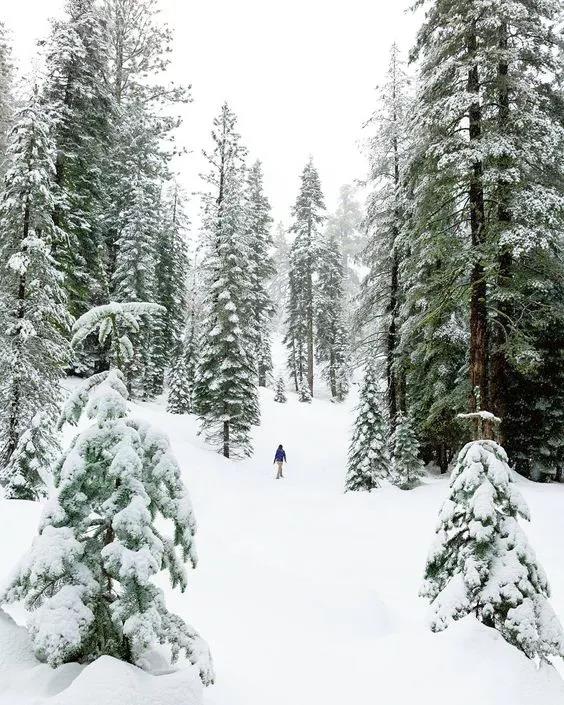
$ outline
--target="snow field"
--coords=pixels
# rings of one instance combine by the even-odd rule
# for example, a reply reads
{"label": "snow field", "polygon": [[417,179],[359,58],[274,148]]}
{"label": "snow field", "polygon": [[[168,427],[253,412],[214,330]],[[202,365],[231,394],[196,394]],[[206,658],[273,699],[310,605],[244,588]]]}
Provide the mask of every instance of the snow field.
{"label": "snow field", "polygon": [[[447,490],[445,478],[427,478],[424,485],[406,493],[390,486],[371,493],[343,493],[344,473],[354,398],[339,406],[320,398],[301,405],[290,391],[287,404],[275,404],[271,390],[261,390],[262,425],[255,432],[255,457],[234,463],[214,454],[198,436],[195,417],[166,415],[160,403],[136,405],[136,414],[168,433],[189,487],[199,528],[196,538],[200,564],[190,575],[187,593],[171,591],[164,576],[161,585],[167,592],[167,607],[185,617],[210,644],[217,672],[217,683],[203,692],[204,705],[372,705],[376,702],[397,705],[563,705],[564,683],[554,668],[539,669],[497,634],[468,618],[437,635],[428,631],[428,605],[417,595],[439,508]],[[86,667],[70,664],[54,671],[30,658],[25,633],[3,620],[0,624],[0,705],[191,705],[200,699],[196,677],[191,669],[155,677],[109,658]],[[531,508],[533,523],[523,525],[551,581],[554,610],[564,619],[564,575],[559,544],[564,528],[564,486],[540,485],[521,480],[520,487]],[[0,564],[0,581],[4,580],[34,535],[40,508],[28,502],[1,502],[0,527],[6,543]],[[278,443],[283,443],[289,457],[284,480],[274,481],[273,455]]]}

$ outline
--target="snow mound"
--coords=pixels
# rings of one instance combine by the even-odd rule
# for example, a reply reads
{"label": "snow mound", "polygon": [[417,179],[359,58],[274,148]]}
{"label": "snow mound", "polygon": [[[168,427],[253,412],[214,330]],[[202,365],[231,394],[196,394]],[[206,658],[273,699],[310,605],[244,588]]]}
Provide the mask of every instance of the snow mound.
{"label": "snow mound", "polygon": [[38,661],[34,656],[26,629],[17,625],[6,613],[0,611],[0,705],[119,705],[200,705],[202,701],[202,687],[195,669],[184,669],[160,675],[153,675],[131,665],[110,657],[102,657],[86,667],[75,663],[63,665],[54,669]]}
{"label": "snow mound", "polygon": [[395,635],[383,640],[379,646],[376,657],[377,671],[383,674],[384,681],[376,674],[385,695],[381,700],[388,705],[406,705],[410,703],[472,705],[560,705],[564,702],[564,683],[556,670],[549,666],[538,667],[519,650],[507,644],[498,632],[482,625],[472,615],[451,625],[447,631],[437,634],[425,631]]}

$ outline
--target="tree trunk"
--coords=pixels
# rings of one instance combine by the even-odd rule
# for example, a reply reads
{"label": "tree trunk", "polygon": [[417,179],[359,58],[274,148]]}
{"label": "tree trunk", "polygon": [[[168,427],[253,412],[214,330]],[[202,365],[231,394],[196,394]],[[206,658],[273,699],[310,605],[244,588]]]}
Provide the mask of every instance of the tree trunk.
{"label": "tree trunk", "polygon": [[224,457],[229,458],[230,456],[230,430],[229,421],[223,421],[223,453]]}
{"label": "tree trunk", "polygon": [[440,471],[441,474],[446,474],[448,470],[448,465],[449,463],[446,445],[444,442],[439,445],[438,452],[438,456]]}
{"label": "tree trunk", "polygon": [[[504,445],[505,439],[503,420],[507,414],[508,361],[506,349],[507,339],[507,331],[512,319],[511,305],[503,295],[498,297],[494,325],[492,329],[491,398],[492,410],[502,421],[499,431],[499,441]],[[497,73],[498,111],[498,126],[500,137],[507,133],[509,118],[509,99],[508,76],[509,69],[507,55],[507,25],[503,22],[499,30],[499,42],[500,56]],[[498,168],[501,174],[497,189],[497,209],[498,231],[501,235],[511,226],[510,195],[511,184],[504,182],[503,172],[511,167],[511,159],[507,154],[499,157]],[[498,256],[497,288],[502,292],[510,284],[512,263],[511,252],[508,246],[501,246]]]}
{"label": "tree trunk", "polygon": [[313,303],[313,264],[311,252],[312,250],[312,243],[311,239],[312,233],[311,221],[308,224],[308,246],[309,252],[308,261],[307,284],[307,293],[306,291],[307,302],[307,380],[311,395],[313,398],[313,375],[314,353],[314,338]]}
{"label": "tree trunk", "polygon": [[337,388],[335,368],[335,357],[334,352],[332,349],[330,353],[329,365],[329,369],[330,385],[331,395],[333,399],[337,398]]}
{"label": "tree trunk", "polygon": [[[387,335],[386,368],[387,378],[387,396],[390,430],[392,434],[396,426],[396,420],[398,409],[398,392],[395,367],[395,362],[397,343],[397,320],[399,260],[396,247],[394,246],[392,252],[390,292],[390,317]],[[397,232],[394,236],[394,242],[397,237]],[[394,231],[398,230],[394,226]]]}
{"label": "tree trunk", "polygon": [[[470,409],[475,411],[488,408],[488,373],[487,366],[488,352],[486,290],[485,268],[483,262],[483,248],[485,241],[485,217],[483,187],[483,166],[480,159],[473,163],[470,179],[469,197],[471,241],[474,262],[472,268],[470,280],[471,289],[470,304],[470,380],[471,384]],[[467,37],[467,49],[469,57],[474,63],[469,70],[467,87],[469,92],[473,97],[469,109],[469,133],[470,143],[474,142],[478,146],[481,139],[482,129],[482,118],[479,97],[479,72],[475,60],[477,41],[474,22]],[[491,438],[491,429],[485,429],[486,436]],[[479,424],[475,425],[474,433],[477,437]]]}

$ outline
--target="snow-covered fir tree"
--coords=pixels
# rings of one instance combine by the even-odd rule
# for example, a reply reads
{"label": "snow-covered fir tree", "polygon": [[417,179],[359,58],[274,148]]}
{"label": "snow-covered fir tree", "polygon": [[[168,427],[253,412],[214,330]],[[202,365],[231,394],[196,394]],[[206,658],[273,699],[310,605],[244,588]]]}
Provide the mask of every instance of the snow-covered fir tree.
{"label": "snow-covered fir tree", "polygon": [[7,30],[5,25],[0,19],[0,179],[4,177],[5,170],[7,166],[6,162],[8,145],[8,138],[12,120],[14,106],[13,105],[13,94],[12,90],[13,74],[13,68],[11,46],[7,34]]}
{"label": "snow-covered fir tree", "polygon": [[390,438],[391,472],[391,477],[394,484],[402,489],[411,489],[417,485],[424,474],[424,464],[420,456],[419,444],[410,417],[399,412],[396,421],[394,431]]}
{"label": "snow-covered fir tree", "polygon": [[193,388],[193,380],[189,381],[184,348],[181,346],[179,351],[176,355],[168,376],[168,389],[167,409],[168,413],[181,414],[191,413],[193,405],[192,398]]}
{"label": "snow-covered fir tree", "polygon": [[405,214],[404,174],[407,166],[410,142],[409,123],[411,103],[409,81],[398,46],[393,43],[386,77],[378,92],[379,106],[365,126],[371,131],[367,146],[369,165],[368,183],[370,187],[365,224],[368,234],[368,242],[362,257],[369,271],[362,283],[360,304],[356,319],[364,342],[386,358],[387,406],[392,432],[399,407],[402,386],[399,347],[399,319],[402,290],[400,279],[400,268],[402,255],[401,236]]}
{"label": "snow-covered fir tree", "polygon": [[152,396],[162,392],[165,372],[172,364],[174,351],[182,347],[182,339],[186,324],[188,308],[188,270],[189,266],[187,236],[188,223],[185,212],[184,196],[178,184],[172,183],[162,205],[163,216],[162,220],[163,226],[156,242],[157,257],[155,269],[156,285],[156,301],[166,309],[166,314],[160,318],[154,332],[154,339],[152,343],[152,359],[155,369],[150,392]]}
{"label": "snow-covered fir tree", "polygon": [[344,290],[347,307],[353,309],[353,305],[357,300],[360,283],[359,275],[354,265],[361,262],[361,254],[366,245],[366,236],[363,224],[363,209],[358,199],[356,187],[350,184],[344,184],[339,191],[337,206],[334,212],[328,217],[326,231],[327,235],[335,238],[343,257]]}
{"label": "snow-covered fir tree", "polygon": [[319,250],[318,277],[315,294],[316,354],[317,361],[323,366],[322,376],[327,380],[333,401],[343,401],[349,390],[348,350],[349,346],[347,333],[344,322],[343,299],[344,295],[343,284],[343,267],[342,256],[335,235],[331,233],[322,240]]}
{"label": "snow-covered fir tree", "polygon": [[555,656],[564,656],[564,632],[548,601],[549,588],[546,576],[518,522],[519,518],[529,519],[529,510],[512,476],[506,453],[500,445],[490,440],[478,440],[467,444],[460,453],[450,483],[450,493],[440,512],[436,539],[428,557],[421,594],[432,602],[432,631],[442,631],[454,621],[471,614],[486,625],[497,629],[507,641],[522,651],[530,658],[548,661]]}
{"label": "snow-covered fir tree", "polygon": [[300,402],[309,403],[311,402],[312,398],[308,383],[304,377],[299,383],[298,394],[298,399]]}
{"label": "snow-covered fir tree", "polygon": [[345,485],[345,491],[371,490],[379,487],[381,479],[388,478],[390,474],[390,461],[387,440],[388,431],[380,405],[376,371],[372,363],[368,363],[360,394],[349,452]]}
{"label": "snow-covered fir tree", "polygon": [[282,222],[278,222],[274,228],[273,241],[273,265],[274,271],[268,285],[269,293],[274,307],[273,328],[280,330],[283,326],[288,306],[289,284],[290,252],[290,247],[287,238],[287,230]]}
{"label": "snow-covered fir tree", "polygon": [[[107,158],[108,186],[105,193],[104,232],[108,250],[107,277],[110,282],[110,298],[114,300],[141,300],[158,302],[160,297],[171,299],[158,285],[167,283],[159,270],[163,253],[170,241],[171,230],[180,231],[182,217],[174,224],[174,185],[169,193],[171,180],[170,161],[175,151],[174,132],[181,122],[171,109],[173,105],[190,101],[189,92],[184,86],[163,82],[162,77],[170,62],[172,35],[170,29],[158,18],[159,8],[154,0],[105,0],[102,7],[108,46],[107,77],[115,107],[110,147]],[[143,328],[127,378],[131,393],[145,399],[161,392],[169,350],[162,341],[161,333],[167,336],[171,330],[163,321]],[[175,332],[177,339],[182,333],[182,327]]]}
{"label": "snow-covered fir tree", "polygon": [[53,417],[39,410],[31,421],[28,427],[20,436],[15,449],[0,476],[0,484],[4,485],[4,498],[9,499],[17,499],[36,500],[46,495],[50,484],[51,466],[60,452],[57,436],[54,432]]}
{"label": "snow-covered fir tree", "polygon": [[302,172],[299,192],[292,210],[292,224],[290,230],[296,237],[291,247],[288,313],[286,323],[287,330],[285,341],[289,351],[288,363],[298,390],[302,379],[306,379],[311,395],[313,395],[314,353],[314,276],[319,245],[320,228],[325,219],[325,206],[318,173],[310,157]]}
{"label": "snow-covered fir tree", "polygon": [[281,375],[277,380],[275,390],[274,401],[278,403],[286,403],[287,401],[286,390],[284,380]]}
{"label": "snow-covered fir tree", "polygon": [[[51,246],[57,233],[53,220],[54,198],[55,153],[45,114],[35,91],[17,113],[8,146],[8,165],[0,201],[0,268],[0,404],[3,410],[0,420],[0,465],[3,483],[11,485],[11,497],[36,498],[42,491],[42,477],[29,466],[30,476],[21,479],[21,471],[26,464],[13,457],[16,450],[20,456],[23,451],[20,440],[30,428],[39,410],[44,414],[44,423],[54,434],[54,425],[58,414],[59,382],[69,358],[69,348],[64,336],[69,324],[60,274],[51,255]],[[50,461],[50,444],[37,443],[36,467],[46,467]]]}
{"label": "snow-covered fir tree", "polygon": [[[4,602],[23,601],[31,613],[28,629],[37,657],[53,666],[72,661],[90,662],[104,654],[139,664],[148,648],[166,643],[174,662],[182,652],[197,667],[204,685],[213,682],[213,669],[207,646],[194,629],[166,609],[162,590],[153,583],[154,575],[166,570],[173,586],[185,590],[187,583],[185,563],[196,566],[194,543],[195,522],[189,498],[166,435],[128,417],[127,392],[122,373],[115,367],[90,377],[71,394],[64,407],[61,421],[76,424],[84,417],[92,423],[77,435],[55,467],[55,493],[45,508],[37,538],[1,597]],[[112,337],[110,348],[131,355],[130,345],[123,344],[122,323],[139,327],[139,315],[153,313],[155,305],[142,303],[114,304],[94,309],[76,321],[77,342],[96,332],[101,340]],[[157,516],[167,520],[172,530],[169,537],[162,525],[156,526]]]}
{"label": "snow-covered fir tree", "polygon": [[[419,326],[408,323],[410,331],[418,329],[418,339],[434,340],[433,332],[462,315],[469,338],[469,361],[463,357],[455,366],[470,369],[467,378],[455,373],[457,388],[450,397],[470,397],[471,407],[490,406],[502,418],[501,439],[520,467],[532,466],[536,457],[552,458],[553,467],[561,462],[554,453],[562,453],[562,445],[552,446],[546,439],[564,420],[556,410],[561,404],[560,366],[555,377],[544,368],[540,405],[548,411],[541,420],[541,432],[527,436],[540,407],[521,408],[522,385],[539,383],[540,361],[547,353],[545,331],[558,326],[562,261],[559,255],[564,210],[561,150],[564,139],[558,78],[562,71],[562,52],[558,50],[559,6],[553,2],[533,3],[527,0],[480,3],[448,2],[423,2],[427,9],[414,54],[421,66],[418,95],[414,111],[413,154],[410,171],[410,252],[407,279],[414,279],[419,286],[408,285],[412,307],[422,307]],[[429,355],[422,348],[409,356],[437,371],[438,355]],[[434,380],[426,379],[425,388],[433,387]]]}
{"label": "snow-covered fir tree", "polygon": [[105,160],[109,142],[114,109],[112,97],[105,80],[107,55],[106,35],[99,7],[95,0],[66,0],[63,17],[52,20],[50,33],[45,44],[46,80],[43,95],[46,110],[51,114],[53,126],[52,133],[56,148],[56,174],[57,198],[53,216],[60,235],[55,242],[54,252],[59,265],[64,272],[70,312],[78,316],[93,305],[107,301],[108,282],[105,275],[106,249],[102,227],[104,221],[103,194],[107,184],[107,174]]}
{"label": "snow-covered fir tree", "polygon": [[197,342],[197,335],[194,312],[192,313],[190,322],[187,327],[184,339],[180,342],[170,371],[168,383],[169,390],[167,410],[172,413],[192,413],[194,404],[193,400],[197,366],[198,347]]}
{"label": "snow-covered fir tree", "polygon": [[236,116],[226,103],[214,121],[212,133],[213,149],[206,157],[210,166],[207,178],[209,189],[204,202],[204,229],[208,247],[206,264],[207,276],[207,316],[202,325],[202,343],[194,397],[196,410],[202,422],[202,430],[207,438],[226,457],[252,454],[250,428],[259,421],[257,378],[253,351],[247,343],[251,340],[253,331],[248,314],[248,293],[250,289],[250,274],[247,264],[248,249],[245,237],[247,229],[244,186],[245,186],[244,150],[236,129]]}
{"label": "snow-covered fir tree", "polygon": [[256,355],[259,386],[265,386],[272,373],[271,334],[270,334],[273,306],[267,286],[267,282],[274,272],[274,268],[270,251],[273,244],[270,232],[272,223],[270,203],[264,193],[262,163],[258,161],[249,169],[247,179],[247,230],[251,287],[249,293],[250,314]]}

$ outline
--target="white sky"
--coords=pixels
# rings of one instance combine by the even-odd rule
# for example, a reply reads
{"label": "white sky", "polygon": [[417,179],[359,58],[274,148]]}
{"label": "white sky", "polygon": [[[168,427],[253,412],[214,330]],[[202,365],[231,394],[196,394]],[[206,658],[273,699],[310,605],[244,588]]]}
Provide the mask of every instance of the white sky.
{"label": "white sky", "polygon": [[[194,102],[183,110],[185,121],[178,135],[180,142],[191,151],[179,164],[181,179],[191,191],[200,189],[201,149],[209,147],[211,122],[225,98],[238,115],[241,135],[252,159],[260,158],[264,164],[266,186],[276,219],[287,220],[298,186],[299,175],[310,153],[318,169],[329,210],[334,207],[340,186],[365,175],[365,160],[358,147],[362,134],[361,125],[375,107],[375,88],[386,70],[390,45],[395,40],[405,52],[411,46],[418,22],[407,10],[412,0],[352,0],[336,2],[329,0],[198,0],[161,0],[163,15],[175,31],[175,49],[170,78],[192,84]],[[36,40],[46,35],[49,16],[60,14],[65,0],[0,0],[0,13],[12,31],[16,57],[24,66],[31,60]]]}

